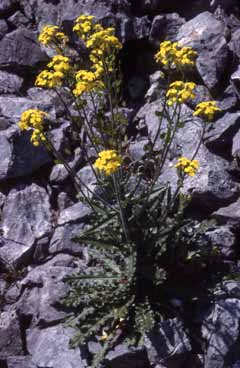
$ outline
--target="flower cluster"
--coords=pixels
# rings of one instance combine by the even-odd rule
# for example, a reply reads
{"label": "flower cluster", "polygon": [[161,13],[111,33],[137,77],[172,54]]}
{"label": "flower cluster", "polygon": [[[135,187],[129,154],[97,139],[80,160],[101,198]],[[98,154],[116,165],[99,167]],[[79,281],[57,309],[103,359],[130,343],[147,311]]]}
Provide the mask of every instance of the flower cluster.
{"label": "flower cluster", "polygon": [[167,104],[170,106],[174,104],[175,103],[183,103],[190,99],[194,99],[195,97],[195,93],[194,95],[193,91],[196,87],[196,84],[192,82],[187,82],[185,83],[181,81],[176,81],[172,83],[171,83],[168,90],[166,95],[167,97]]}
{"label": "flower cluster", "polygon": [[98,74],[95,73],[91,71],[83,70],[81,70],[76,73],[76,80],[77,82],[75,88],[73,92],[75,96],[79,96],[83,94],[85,92],[95,92],[104,88],[104,83],[98,78]]}
{"label": "flower cluster", "polygon": [[50,88],[54,88],[62,85],[63,80],[70,69],[70,65],[69,58],[61,55],[55,55],[50,63],[46,64],[49,69],[50,70],[43,70],[37,77],[35,83],[36,86],[41,87]]}
{"label": "flower cluster", "polygon": [[33,132],[31,137],[31,141],[33,145],[37,146],[39,145],[41,141],[45,141],[46,139],[43,132],[44,127],[43,122],[44,124],[44,119],[49,115],[43,111],[36,109],[31,109],[24,111],[22,114],[19,122],[18,125],[21,130],[24,130],[33,129]]}
{"label": "flower cluster", "polygon": [[115,150],[103,150],[105,151],[101,151],[98,155],[99,156],[98,158],[95,162],[94,167],[99,170],[104,172],[107,176],[112,174],[118,170],[122,163],[122,159]]}
{"label": "flower cluster", "polygon": [[187,67],[191,67],[195,65],[195,61],[197,54],[191,47],[184,46],[182,47],[179,43],[175,42],[167,41],[165,41],[160,44],[160,48],[156,55],[155,56],[155,60],[159,63],[163,64],[166,68],[171,68],[175,67],[179,69],[183,69]]}
{"label": "flower cluster", "polygon": [[190,176],[194,176],[196,173],[199,167],[199,163],[198,160],[192,160],[188,159],[185,157],[180,157],[178,160],[177,165],[176,163],[175,167],[178,168],[185,173]]}
{"label": "flower cluster", "polygon": [[62,45],[65,45],[68,41],[68,37],[62,32],[61,32],[59,27],[58,26],[46,25],[42,30],[38,38],[38,41],[45,46],[53,46],[58,47]]}
{"label": "flower cluster", "polygon": [[193,114],[194,116],[198,116],[208,121],[210,121],[213,119],[216,112],[221,111],[221,109],[216,105],[216,101],[205,101],[207,102],[202,102],[197,105],[196,108],[195,112]]}
{"label": "flower cluster", "polygon": [[105,71],[109,73],[113,70],[113,66],[116,52],[122,48],[122,45],[114,34],[114,28],[109,27],[105,29],[98,23],[94,23],[95,16],[85,15],[81,15],[76,20],[73,29],[77,34],[86,44],[86,47],[90,50],[89,58],[92,64],[90,70],[91,71],[81,70],[76,75],[77,84],[73,92],[76,96],[80,96],[84,92],[94,91],[104,88],[103,76]]}
{"label": "flower cluster", "polygon": [[78,36],[78,37],[84,41],[86,40],[88,35],[92,33],[94,30],[94,22],[95,17],[90,15],[81,15],[75,20],[75,24],[73,28],[73,30]]}

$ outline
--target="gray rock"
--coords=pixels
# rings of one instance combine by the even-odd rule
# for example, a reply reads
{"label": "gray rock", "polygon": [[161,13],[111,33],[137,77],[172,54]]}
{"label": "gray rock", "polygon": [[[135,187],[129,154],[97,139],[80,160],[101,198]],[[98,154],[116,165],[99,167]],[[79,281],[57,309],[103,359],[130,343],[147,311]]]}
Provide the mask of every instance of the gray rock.
{"label": "gray rock", "polygon": [[51,183],[61,183],[65,181],[69,176],[68,172],[64,165],[65,164],[55,164],[51,172],[50,177],[49,179]]}
{"label": "gray rock", "polygon": [[63,225],[67,223],[78,222],[85,222],[87,218],[88,218],[92,211],[89,207],[85,205],[81,202],[79,202],[70,207],[67,208],[60,212],[60,214],[58,220],[58,225]]}
{"label": "gray rock", "polygon": [[16,178],[29,175],[35,172],[42,166],[52,161],[52,159],[49,155],[46,150],[43,146],[36,147],[32,145],[30,141],[31,133],[26,131],[25,131],[20,134],[17,126],[13,126],[8,129],[2,132],[0,130],[0,153],[2,158],[2,162],[0,168],[0,180],[6,180],[12,178]]}
{"label": "gray rock", "polygon": [[2,312],[0,314],[0,358],[6,357],[10,355],[24,355],[23,349],[23,345],[21,337],[20,325],[15,310],[10,311]]}
{"label": "gray rock", "polygon": [[[58,117],[63,116],[66,110],[57,94],[52,90],[45,89],[36,87],[33,87],[28,89],[27,93],[31,100],[37,101],[41,101],[41,103],[48,106],[52,106],[56,112],[56,116]],[[65,102],[70,105],[71,103],[71,99],[69,98],[69,94],[67,94],[62,88],[61,90],[61,94],[62,98],[64,98]]]}
{"label": "gray rock", "polygon": [[29,23],[29,19],[27,19],[21,11],[16,11],[12,16],[8,18],[8,22],[14,26],[18,28],[25,26]]}
{"label": "gray rock", "polygon": [[234,135],[233,139],[232,148],[232,152],[231,152],[233,157],[235,157],[239,151],[240,149],[240,130]]}
{"label": "gray rock", "polygon": [[74,335],[74,330],[70,328],[66,328],[62,325],[58,325],[42,329],[37,328],[31,329],[27,332],[27,346],[28,350],[32,357],[33,362],[37,365],[38,368],[46,368],[44,367],[53,368],[83,368],[87,367],[86,361],[82,358],[80,348],[70,349],[69,346],[69,339]]}
{"label": "gray rock", "polygon": [[[75,19],[81,14],[93,14],[99,19],[107,18],[111,13],[111,6],[109,6],[115,2],[107,3],[101,0],[88,0],[87,2],[83,0],[76,1],[74,0],[61,0],[56,2],[45,0],[21,0],[22,8],[23,6],[24,14],[29,18],[35,18],[38,25],[39,31],[45,24],[54,24],[69,23],[69,21],[73,21]],[[121,2],[119,6],[120,8],[127,1],[124,1],[122,5]]]}
{"label": "gray rock", "polygon": [[0,94],[5,94],[18,93],[20,90],[22,86],[23,82],[23,78],[20,77],[16,75],[8,73],[9,72],[0,71]]}
{"label": "gray rock", "polygon": [[36,33],[26,29],[22,28],[13,31],[5,36],[0,42],[0,65],[16,66],[23,67],[34,67],[39,63],[46,60],[45,54],[41,51],[40,47],[36,41]]}
{"label": "gray rock", "polygon": [[61,252],[66,253],[74,255],[82,255],[84,251],[84,247],[83,245],[73,241],[73,238],[81,234],[81,233],[85,228],[85,227],[84,223],[77,224],[71,223],[73,224],[66,224],[62,226],[57,227],[52,237],[49,248],[49,254],[63,253]]}
{"label": "gray rock", "polygon": [[12,7],[16,4],[16,0],[1,0],[0,7],[0,15],[4,15],[6,13],[11,10]]}
{"label": "gray rock", "polygon": [[76,269],[77,265],[73,258],[68,255],[58,255],[42,266],[38,266],[31,270],[28,274],[20,283],[19,287],[21,291],[21,296],[16,305],[18,312],[21,317],[31,317],[31,326],[44,326],[58,323],[64,319],[67,314],[63,308],[59,308],[62,298],[65,297],[69,288],[68,284],[63,282],[63,280],[66,276],[70,276],[74,271]]}
{"label": "gray rock", "polygon": [[8,32],[8,26],[5,20],[4,19],[0,19],[0,39],[2,39],[4,35]]}
{"label": "gray rock", "polygon": [[192,349],[190,341],[188,335],[185,331],[184,325],[182,321],[176,318],[162,322],[153,328],[154,329],[145,335],[144,344],[147,350],[148,357],[149,361],[152,365],[160,364],[164,364],[168,367],[181,367],[184,361],[191,351]]}
{"label": "gray rock", "polygon": [[29,256],[33,250],[34,244],[36,240],[50,234],[52,228],[51,223],[51,213],[49,199],[45,189],[33,183],[31,186],[19,187],[10,191],[5,201],[2,213],[2,217],[1,228],[3,232],[3,235],[1,239],[0,257],[8,263],[14,265],[18,265],[25,261]]}
{"label": "gray rock", "polygon": [[69,193],[64,192],[60,192],[58,195],[57,202],[58,208],[60,212],[67,208],[68,207],[72,206],[74,204],[73,201],[68,194]]}
{"label": "gray rock", "polygon": [[237,29],[233,34],[230,42],[229,45],[230,48],[239,59],[240,57],[240,44],[239,40],[240,36],[240,29]]}
{"label": "gray rock", "polygon": [[[64,164],[55,164],[53,168],[50,175],[50,182],[55,183],[61,183],[65,181],[69,176],[70,175]],[[80,148],[77,148],[74,153],[74,157],[72,161],[67,160],[68,166],[75,172],[76,170],[80,165],[82,161],[82,157],[81,150]],[[65,136],[65,134],[63,136],[59,137],[59,140],[66,141]],[[65,141],[64,146],[68,147],[67,146],[67,143]],[[62,147],[58,147],[59,150]],[[68,129],[68,125],[67,127],[66,131]],[[63,132],[65,133],[65,132],[65,128]],[[56,133],[55,136],[56,138]]]}
{"label": "gray rock", "polygon": [[218,103],[219,108],[223,111],[228,111],[233,109],[237,107],[236,106],[238,102],[238,98],[237,94],[233,85],[229,85],[226,89],[221,96],[220,100]]}
{"label": "gray rock", "polygon": [[197,65],[197,69],[205,84],[208,88],[213,89],[218,88],[227,66],[228,56],[228,48],[226,40],[224,36],[224,24],[218,20],[209,12],[203,12],[183,25],[181,27],[177,36],[177,40],[182,44],[193,47],[198,52]]}
{"label": "gray rock", "polygon": [[212,246],[217,247],[218,251],[226,258],[233,258],[236,254],[235,245],[236,247],[236,238],[235,236],[228,226],[222,226],[219,228],[215,229],[211,231],[207,231],[206,234],[207,238],[211,241]]}
{"label": "gray rock", "polygon": [[237,200],[237,201],[225,207],[222,207],[220,208],[212,214],[212,217],[216,219],[222,224],[226,224],[226,223],[239,226],[240,224],[240,199]]}
{"label": "gray rock", "polygon": [[60,126],[51,130],[48,134],[50,140],[54,147],[57,152],[65,153],[65,149],[67,149],[68,152],[69,150],[69,141],[67,137],[67,132],[68,132],[70,128],[70,124],[69,122],[65,122],[63,121]]}
{"label": "gray rock", "polygon": [[32,109],[38,109],[43,110],[48,113],[49,113],[50,117],[54,119],[56,116],[54,107],[47,100],[46,102],[39,100],[31,100],[28,98],[23,97],[7,96],[0,96],[0,114],[6,118],[10,119],[12,121],[17,123],[19,120],[21,115],[25,110]]}
{"label": "gray rock", "polygon": [[32,361],[31,357],[27,356],[20,357],[18,356],[16,357],[8,357],[7,360],[7,368],[38,368]]}
{"label": "gray rock", "polygon": [[80,169],[77,173],[77,175],[80,179],[81,185],[83,192],[91,197],[93,194],[95,190],[96,186],[96,179],[92,169],[89,165]]}
{"label": "gray rock", "polygon": [[[210,212],[214,211],[235,201],[238,197],[240,188],[238,183],[234,182],[227,170],[229,166],[228,161],[210,152],[202,145],[199,150],[197,156],[195,157],[199,162],[200,166],[195,176],[191,177],[187,177],[184,183],[183,191],[192,195],[192,199],[198,208],[199,206],[203,211]],[[160,180],[170,182],[173,189],[176,188],[177,180],[176,170],[174,165],[177,160],[177,156],[184,156],[188,158],[192,157],[195,151],[201,135],[201,127],[191,121],[184,124],[184,127],[177,132],[175,142],[177,155],[173,156],[170,161],[167,162]]]}
{"label": "gray rock", "polygon": [[125,13],[120,16],[118,16],[116,20],[119,25],[118,28],[118,35],[122,43],[123,42],[124,43],[132,40],[148,38],[150,33],[151,23],[148,16],[138,17],[127,17]]}
{"label": "gray rock", "polygon": [[117,345],[115,349],[111,351],[107,354],[105,359],[108,367],[111,368],[149,368],[149,363],[145,349],[143,348],[132,349],[122,344],[123,345]]}
{"label": "gray rock", "polygon": [[207,131],[206,136],[205,134],[204,142],[207,148],[213,152],[218,154],[224,157],[230,157],[232,149],[233,139],[235,135],[240,129],[240,113],[227,113],[221,118],[212,124],[208,124]]}
{"label": "gray rock", "polygon": [[149,39],[154,42],[158,43],[159,45],[159,41],[163,41],[164,39],[174,41],[181,26],[186,22],[184,18],[180,17],[179,14],[175,13],[170,13],[172,14],[159,15],[155,16],[152,22]]}
{"label": "gray rock", "polygon": [[3,130],[7,129],[10,125],[10,121],[7,119],[3,117],[0,117],[0,131]]}
{"label": "gray rock", "polygon": [[231,280],[227,280],[222,283],[222,289],[227,293],[228,297],[232,298],[231,297],[239,299],[240,297],[240,283],[239,281]]}
{"label": "gray rock", "polygon": [[204,368],[224,368],[234,362],[234,355],[238,350],[237,343],[239,336],[240,305],[240,300],[234,298],[228,299],[218,302],[211,307],[206,317],[202,326],[202,335],[207,343],[207,350],[205,356],[204,363]]}

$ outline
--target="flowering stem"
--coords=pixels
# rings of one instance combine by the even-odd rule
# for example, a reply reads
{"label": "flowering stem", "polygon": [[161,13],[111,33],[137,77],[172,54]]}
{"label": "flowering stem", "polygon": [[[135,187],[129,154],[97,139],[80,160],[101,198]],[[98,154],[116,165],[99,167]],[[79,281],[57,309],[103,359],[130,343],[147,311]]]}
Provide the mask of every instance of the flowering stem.
{"label": "flowering stem", "polygon": [[206,125],[204,122],[204,124],[201,135],[200,139],[198,143],[198,145],[191,159],[191,160],[195,160],[194,159],[196,156],[200,148],[203,141],[203,140],[205,133],[206,129]]}
{"label": "flowering stem", "polygon": [[124,234],[127,242],[130,240],[129,235],[129,233],[127,225],[124,211],[121,204],[121,201],[119,193],[119,188],[120,190],[116,176],[115,172],[113,175],[113,180],[115,191],[115,193],[117,200],[119,208],[119,212],[121,221],[123,228]]}

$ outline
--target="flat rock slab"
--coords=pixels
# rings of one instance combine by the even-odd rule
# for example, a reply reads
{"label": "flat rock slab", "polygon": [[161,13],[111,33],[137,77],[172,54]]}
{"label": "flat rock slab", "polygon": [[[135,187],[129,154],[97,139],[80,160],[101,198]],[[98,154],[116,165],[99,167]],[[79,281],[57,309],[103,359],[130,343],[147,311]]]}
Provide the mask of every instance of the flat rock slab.
{"label": "flat rock slab", "polygon": [[198,52],[197,65],[197,69],[205,84],[208,88],[213,89],[219,86],[222,77],[223,77],[226,66],[227,68],[227,63],[229,52],[226,40],[224,36],[224,23],[218,20],[209,12],[203,12],[198,15],[183,25],[181,27],[176,38],[181,44],[193,47]]}
{"label": "flat rock slab", "polygon": [[23,347],[23,343],[21,337],[21,333],[19,321],[15,310],[12,311],[0,312],[0,358],[4,358],[11,355],[24,355]]}
{"label": "flat rock slab", "polygon": [[63,281],[64,278],[73,274],[77,267],[77,264],[71,256],[67,255],[58,255],[48,262],[41,266],[38,266],[31,270],[25,278],[20,282],[19,287],[22,291],[21,296],[16,305],[19,315],[24,316],[31,316],[32,326],[45,326],[55,324],[61,322],[66,317],[67,313],[64,309],[63,306],[60,308],[62,298],[65,297],[69,288],[68,284]]}
{"label": "flat rock slab", "polygon": [[44,188],[39,186],[36,183],[29,186],[20,186],[17,188],[10,191],[5,201],[2,213],[1,229],[3,233],[1,238],[0,253],[0,258],[10,265],[20,265],[32,252],[35,241],[40,238],[49,235],[52,229],[51,220],[51,212],[48,194]]}
{"label": "flat rock slab", "polygon": [[33,362],[37,365],[38,368],[83,368],[87,367],[86,361],[81,357],[81,352],[79,348],[71,349],[69,347],[69,340],[73,335],[75,331],[71,328],[64,328],[62,324],[54,326],[43,329],[36,328],[30,329],[27,333],[27,348],[32,357]]}
{"label": "flat rock slab", "polygon": [[211,308],[202,325],[202,336],[207,342],[207,351],[205,357],[205,368],[224,368],[233,364],[234,354],[239,353],[239,348],[236,344],[238,340],[239,336],[240,307],[240,299],[231,298],[233,299],[228,299],[218,302]]}
{"label": "flat rock slab", "polygon": [[16,66],[23,67],[33,67],[41,62],[46,60],[46,56],[41,50],[40,46],[37,42],[37,33],[24,28],[20,28],[9,33],[5,35],[0,42],[0,65]]}

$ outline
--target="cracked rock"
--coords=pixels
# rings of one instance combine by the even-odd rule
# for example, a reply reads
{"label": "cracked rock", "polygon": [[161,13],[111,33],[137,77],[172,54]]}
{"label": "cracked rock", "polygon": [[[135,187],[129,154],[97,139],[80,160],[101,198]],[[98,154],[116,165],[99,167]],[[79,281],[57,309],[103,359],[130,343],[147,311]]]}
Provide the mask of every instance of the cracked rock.
{"label": "cracked rock", "polygon": [[35,241],[40,238],[50,234],[52,228],[51,223],[51,212],[49,200],[46,190],[36,184],[33,184],[29,186],[19,186],[18,188],[11,190],[6,198],[3,209],[1,227],[3,234],[1,238],[0,252],[0,256],[8,265],[19,265],[27,259],[33,250]]}

